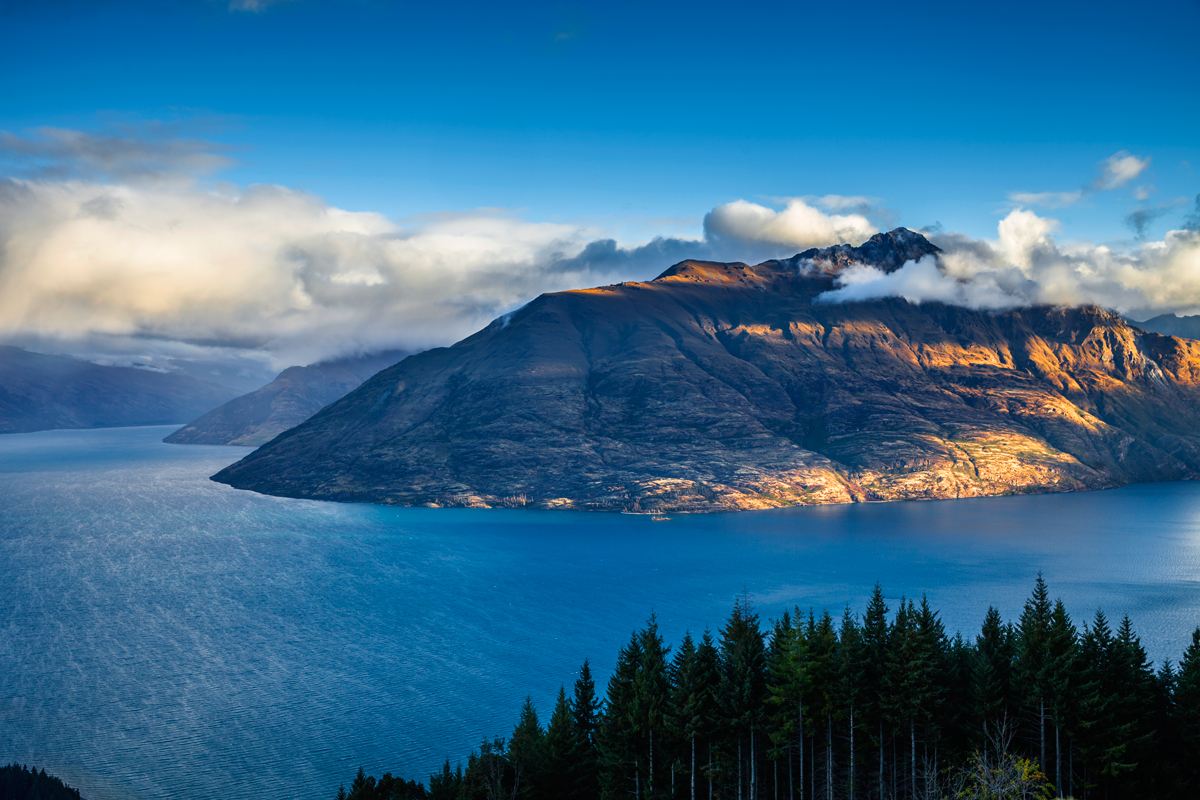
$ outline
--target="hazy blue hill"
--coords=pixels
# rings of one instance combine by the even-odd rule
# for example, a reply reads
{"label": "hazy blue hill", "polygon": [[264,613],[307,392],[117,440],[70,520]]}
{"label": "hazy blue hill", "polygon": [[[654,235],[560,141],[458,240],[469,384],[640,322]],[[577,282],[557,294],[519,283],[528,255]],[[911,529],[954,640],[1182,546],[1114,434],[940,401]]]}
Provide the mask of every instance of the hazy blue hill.
{"label": "hazy blue hill", "polygon": [[1141,322],[1135,322],[1136,326],[1148,331],[1173,336],[1196,339],[1200,339],[1200,315],[1182,316],[1174,314],[1162,314]]}
{"label": "hazy blue hill", "polygon": [[228,402],[196,419],[163,440],[179,444],[211,444],[256,446],[269,441],[282,432],[302,423],[322,408],[348,393],[377,372],[402,360],[408,354],[400,350],[377,353],[322,362],[307,366],[290,366],[268,384]]}
{"label": "hazy blue hill", "polygon": [[225,386],[199,380],[184,374],[129,367],[105,366],[69,357],[37,353],[10,346],[0,346],[0,434],[62,428],[83,428],[161,424],[187,419],[228,399],[234,391]]}

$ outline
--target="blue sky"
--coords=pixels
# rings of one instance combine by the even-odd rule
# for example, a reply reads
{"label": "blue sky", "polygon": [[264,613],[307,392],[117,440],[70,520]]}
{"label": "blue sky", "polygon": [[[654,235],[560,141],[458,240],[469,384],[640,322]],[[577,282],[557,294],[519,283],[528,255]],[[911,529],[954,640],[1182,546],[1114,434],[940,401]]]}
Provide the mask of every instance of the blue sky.
{"label": "blue sky", "polygon": [[1142,3],[722,4],[627,3],[422,4],[367,0],[285,0],[242,11],[218,0],[132,3],[50,1],[0,4],[6,43],[0,55],[0,129],[19,132],[46,125],[88,130],[144,120],[164,120],[228,146],[235,163],[221,178],[243,183],[277,183],[315,193],[336,205],[400,216],[486,207],[505,208],[541,220],[586,223],[625,238],[697,232],[704,212],[723,201],[832,193],[875,196],[899,224],[943,226],[973,235],[990,235],[1011,191],[1073,191],[1093,179],[1099,161],[1121,149],[1151,159],[1141,181],[1152,192],[1141,202],[1126,191],[1097,194],[1055,212],[1065,235],[1107,242],[1131,236],[1124,219],[1133,208],[1165,206],[1152,231],[1159,234],[1187,212],[1182,202],[1200,190],[1200,48],[1194,46],[1200,7],[1195,1]]}
{"label": "blue sky", "polygon": [[1160,312],[1200,313],[1200,47],[1200,2],[922,3],[420,3],[383,0],[0,0],[0,341],[118,360],[261,358],[278,366],[385,347],[417,348],[452,342],[543,292],[651,277],[684,257],[756,260],[871,235],[899,224],[924,230],[946,251],[936,264],[913,264],[893,274],[855,273],[847,297],[899,296],[993,309],[1038,303],[1105,305],[1141,319]]}

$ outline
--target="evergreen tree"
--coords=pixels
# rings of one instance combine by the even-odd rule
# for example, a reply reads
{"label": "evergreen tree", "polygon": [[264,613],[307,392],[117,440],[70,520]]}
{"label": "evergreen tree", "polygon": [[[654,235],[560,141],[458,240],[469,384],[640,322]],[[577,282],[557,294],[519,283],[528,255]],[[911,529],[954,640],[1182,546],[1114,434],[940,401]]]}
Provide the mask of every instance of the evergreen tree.
{"label": "evergreen tree", "polygon": [[570,797],[574,800],[596,800],[599,796],[599,759],[597,741],[601,718],[601,702],[597,697],[589,662],[584,660],[573,689],[573,696],[570,706],[572,718],[572,727],[574,750],[570,768]]}
{"label": "evergreen tree", "polygon": [[640,634],[640,658],[635,677],[634,710],[635,734],[641,746],[645,761],[645,797],[654,800],[663,794],[670,783],[662,779],[670,770],[669,752],[663,750],[671,741],[666,732],[666,722],[669,700],[668,651],[659,632],[656,620],[653,616]]}
{"label": "evergreen tree", "polygon": [[573,770],[576,753],[576,741],[572,711],[564,688],[560,687],[556,702],[545,732],[541,779],[535,788],[537,797],[546,800],[566,800],[574,796],[574,780]]}
{"label": "evergreen tree", "polygon": [[544,734],[531,698],[527,697],[523,705],[519,719],[508,745],[508,759],[512,774],[512,783],[515,796],[534,800],[539,797],[538,790],[544,776],[545,754]]}
{"label": "evergreen tree", "polygon": [[1187,761],[1180,764],[1181,770],[1180,779],[1183,785],[1194,787],[1200,786],[1200,760],[1194,756],[1200,752],[1200,626],[1192,632],[1191,641],[1180,662],[1175,682],[1174,701],[1181,746],[1184,752],[1191,754]]}
{"label": "evergreen tree", "polygon": [[628,644],[619,651],[617,661],[607,689],[605,714],[599,730],[598,743],[602,796],[609,798],[625,798],[631,795],[640,800],[642,787],[638,761],[640,753],[637,738],[636,702],[637,674],[641,660],[641,638],[634,632]]}
{"label": "evergreen tree", "polygon": [[863,669],[863,716],[873,741],[876,758],[876,779],[874,783],[874,797],[878,800],[886,798],[887,771],[886,762],[888,741],[885,730],[891,723],[889,712],[891,705],[887,692],[891,682],[889,672],[891,663],[889,635],[888,610],[880,585],[876,583],[864,614],[862,629]]}
{"label": "evergreen tree", "polygon": [[737,797],[741,800],[747,788],[748,800],[757,800],[757,771],[758,737],[763,716],[763,703],[765,696],[765,647],[758,616],[744,599],[739,599],[735,604],[730,617],[721,632],[722,676],[722,696],[725,713],[736,741]]}
{"label": "evergreen tree", "polygon": [[838,718],[844,721],[847,738],[847,768],[846,795],[849,800],[854,800],[856,796],[857,772],[857,758],[856,735],[859,722],[858,711],[859,699],[863,689],[864,663],[864,646],[861,631],[850,609],[845,608],[838,638],[838,694],[837,712]]}
{"label": "evergreen tree", "polygon": [[465,800],[464,774],[461,763],[452,771],[448,758],[444,763],[441,772],[430,776],[428,796],[429,800]]}
{"label": "evergreen tree", "polygon": [[976,642],[972,679],[975,708],[981,723],[980,746],[986,748],[987,729],[1011,718],[1013,707],[1013,684],[1014,634],[1011,628],[1003,623],[1000,613],[995,607],[989,607]]}
{"label": "evergreen tree", "polygon": [[1046,768],[1046,722],[1048,710],[1049,680],[1049,662],[1048,643],[1052,611],[1048,590],[1043,576],[1038,573],[1032,594],[1025,604],[1018,624],[1017,659],[1016,669],[1018,684],[1022,689],[1022,707],[1024,718],[1030,722],[1026,727],[1032,733],[1026,737],[1036,753],[1039,765],[1044,773]]}
{"label": "evergreen tree", "polygon": [[1064,768],[1069,769],[1069,759],[1063,757],[1064,735],[1069,736],[1069,727],[1075,714],[1074,695],[1078,657],[1078,633],[1062,602],[1058,600],[1054,605],[1047,634],[1045,676],[1046,689],[1053,735],[1054,764],[1053,769],[1054,784],[1061,798],[1068,781],[1064,777]]}

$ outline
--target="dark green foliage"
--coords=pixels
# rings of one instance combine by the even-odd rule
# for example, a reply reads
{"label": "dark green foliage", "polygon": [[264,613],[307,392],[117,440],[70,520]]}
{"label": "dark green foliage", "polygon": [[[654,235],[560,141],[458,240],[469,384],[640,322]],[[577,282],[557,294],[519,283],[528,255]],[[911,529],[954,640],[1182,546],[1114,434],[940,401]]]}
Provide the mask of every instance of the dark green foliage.
{"label": "dark green foliage", "polygon": [[49,775],[43,770],[38,770],[16,764],[11,764],[0,768],[0,800],[80,800],[80,792],[64,783],[59,779]]}
{"label": "dark green foliage", "polygon": [[894,615],[877,586],[861,619],[847,610],[838,623],[827,613],[783,613],[765,636],[758,615],[745,599],[737,601],[716,642],[707,631],[698,641],[686,634],[672,657],[653,618],[620,649],[602,705],[585,661],[570,697],[560,689],[544,731],[528,698],[510,740],[484,741],[463,770],[446,763],[427,788],[386,775],[377,781],[360,773],[343,797],[448,800],[598,800],[602,798],[645,800],[913,800],[917,798],[1051,796],[1121,800],[1125,798],[1190,796],[1200,781],[1200,628],[1176,668],[1167,663],[1155,671],[1128,617],[1114,630],[1101,611],[1080,632],[1040,576],[1016,626],[1005,623],[996,609],[990,608],[976,637],[947,636],[939,616],[926,601],[899,600]]}

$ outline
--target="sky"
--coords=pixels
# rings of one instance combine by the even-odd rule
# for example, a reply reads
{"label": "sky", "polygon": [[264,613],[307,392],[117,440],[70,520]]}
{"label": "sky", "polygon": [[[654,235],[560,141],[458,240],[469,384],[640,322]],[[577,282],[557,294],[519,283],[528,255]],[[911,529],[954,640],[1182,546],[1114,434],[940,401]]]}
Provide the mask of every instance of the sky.
{"label": "sky", "polygon": [[960,244],[957,265],[926,265],[898,278],[862,273],[842,297],[888,292],[995,307],[1016,302],[1098,301],[1131,313],[1200,310],[1200,262],[1181,232],[1193,229],[1200,178],[1199,2],[1105,3],[417,3],[382,0],[0,1],[0,336],[48,349],[142,353],[202,349],[261,354],[279,365],[378,347],[447,344],[540,292],[595,282],[650,277],[686,254],[752,260],[906,225]]}

